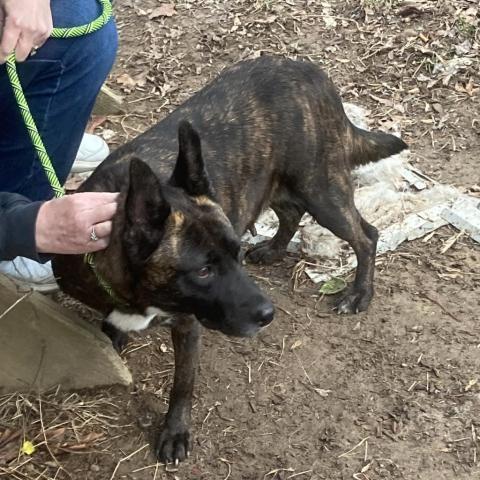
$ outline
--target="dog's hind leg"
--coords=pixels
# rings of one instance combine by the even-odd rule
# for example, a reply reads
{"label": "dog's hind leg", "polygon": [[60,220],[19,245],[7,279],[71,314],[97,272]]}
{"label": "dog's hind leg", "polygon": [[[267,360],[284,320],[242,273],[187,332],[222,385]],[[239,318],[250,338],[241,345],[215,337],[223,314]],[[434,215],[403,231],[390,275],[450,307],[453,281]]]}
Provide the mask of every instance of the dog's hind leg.
{"label": "dog's hind leg", "polygon": [[199,359],[200,335],[201,326],[193,316],[182,316],[176,320],[172,330],[172,337],[174,349],[175,364],[174,379],[170,397],[169,407],[162,430],[159,435],[156,445],[156,453],[158,460],[165,463],[170,462],[178,463],[188,456],[190,447],[189,434],[191,419],[191,410],[195,375]]}
{"label": "dog's hind leg", "polygon": [[330,230],[335,235],[348,242],[356,254],[358,263],[354,283],[337,305],[338,313],[355,313],[366,310],[373,296],[373,285],[376,249],[378,234],[376,229],[362,218],[355,206],[353,198],[353,190],[350,179],[344,176],[336,176],[331,178],[326,192],[320,192],[318,197],[313,199],[311,195],[306,199],[307,209],[319,224]]}
{"label": "dog's hind leg", "polygon": [[305,211],[304,208],[297,204],[287,200],[277,201],[272,202],[272,208],[275,212],[279,220],[279,227],[274,237],[270,240],[257,244],[248,251],[246,255],[247,261],[254,263],[271,264],[283,258],[285,254],[287,246],[298,228],[299,223]]}

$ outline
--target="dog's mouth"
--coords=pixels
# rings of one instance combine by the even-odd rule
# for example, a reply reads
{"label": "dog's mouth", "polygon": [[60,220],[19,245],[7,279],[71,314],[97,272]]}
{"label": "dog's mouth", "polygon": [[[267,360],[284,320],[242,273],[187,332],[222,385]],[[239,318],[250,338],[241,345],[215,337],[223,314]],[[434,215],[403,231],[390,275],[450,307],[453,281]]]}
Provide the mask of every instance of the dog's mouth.
{"label": "dog's mouth", "polygon": [[197,316],[199,322],[206,328],[212,330],[219,331],[224,334],[228,336],[239,337],[252,337],[258,333],[262,328],[260,325],[250,322],[243,323],[238,326],[234,326],[224,320],[219,322],[220,321],[213,321],[207,318],[198,318]]}

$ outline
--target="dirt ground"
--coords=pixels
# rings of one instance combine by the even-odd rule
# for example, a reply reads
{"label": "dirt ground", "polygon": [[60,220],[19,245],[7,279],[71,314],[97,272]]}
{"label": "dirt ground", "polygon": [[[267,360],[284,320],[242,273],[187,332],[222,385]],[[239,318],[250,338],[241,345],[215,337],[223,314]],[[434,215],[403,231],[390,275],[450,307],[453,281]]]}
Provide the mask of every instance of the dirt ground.
{"label": "dirt ground", "polygon": [[[445,226],[428,240],[405,243],[397,251],[378,259],[375,297],[367,313],[339,317],[332,309],[334,298],[321,298],[315,285],[304,276],[294,291],[291,279],[299,257],[291,255],[275,267],[247,268],[278,306],[275,322],[255,339],[239,340],[206,331],[193,411],[193,447],[190,459],[176,468],[157,465],[148,445],[158,420],[166,413],[173,361],[169,332],[158,327],[134,336],[123,356],[136,379],[132,392],[115,388],[92,392],[66,393],[59,390],[40,396],[14,395],[0,398],[0,477],[11,479],[138,479],[193,480],[382,479],[429,480],[480,479],[480,318],[480,247],[462,234],[446,253],[440,253],[448,240],[459,232]],[[331,1],[307,0],[184,0],[172,5],[153,0],[118,0],[116,8],[120,37],[119,58],[108,85],[125,96],[129,113],[96,121],[96,131],[107,138],[113,149],[162,118],[224,68],[236,62],[266,52],[313,60],[329,71],[344,99],[369,108],[373,128],[400,125],[403,138],[410,144],[414,163],[429,176],[478,195],[480,182],[479,60],[478,1],[447,0],[401,3],[394,0]],[[23,438],[37,446],[33,455],[17,454]],[[98,315],[76,305],[81,315],[96,322]]]}

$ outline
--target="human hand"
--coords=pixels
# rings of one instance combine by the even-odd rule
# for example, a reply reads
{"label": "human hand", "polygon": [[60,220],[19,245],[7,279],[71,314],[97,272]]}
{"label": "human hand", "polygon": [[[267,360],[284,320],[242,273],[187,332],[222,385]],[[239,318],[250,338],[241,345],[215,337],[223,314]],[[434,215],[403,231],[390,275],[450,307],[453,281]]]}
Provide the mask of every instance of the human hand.
{"label": "human hand", "polygon": [[[112,226],[112,219],[117,209],[117,201],[118,193],[83,192],[65,196],[47,201],[40,207],[37,218],[35,232],[36,245],[38,253],[79,254],[96,251],[106,248],[109,242]],[[92,230],[99,239],[91,240]]]}
{"label": "human hand", "polygon": [[15,51],[17,61],[24,61],[34,48],[39,48],[49,37],[52,31],[53,27],[50,5],[50,0],[0,0],[0,64],[4,63],[9,55]]}

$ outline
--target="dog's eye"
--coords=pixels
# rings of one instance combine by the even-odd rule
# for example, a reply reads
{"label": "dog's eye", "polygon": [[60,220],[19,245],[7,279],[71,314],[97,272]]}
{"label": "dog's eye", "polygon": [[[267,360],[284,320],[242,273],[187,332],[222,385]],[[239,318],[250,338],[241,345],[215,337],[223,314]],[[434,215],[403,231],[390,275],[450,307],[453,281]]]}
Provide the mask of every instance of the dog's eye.
{"label": "dog's eye", "polygon": [[197,276],[202,279],[208,278],[211,274],[211,267],[207,265],[203,267],[197,271]]}

